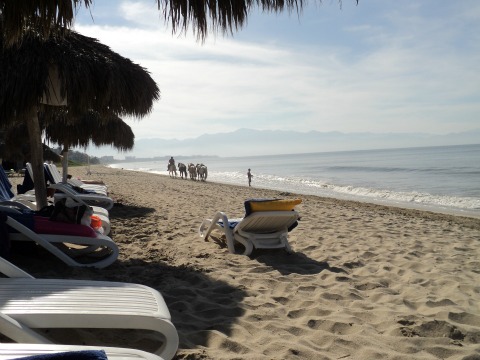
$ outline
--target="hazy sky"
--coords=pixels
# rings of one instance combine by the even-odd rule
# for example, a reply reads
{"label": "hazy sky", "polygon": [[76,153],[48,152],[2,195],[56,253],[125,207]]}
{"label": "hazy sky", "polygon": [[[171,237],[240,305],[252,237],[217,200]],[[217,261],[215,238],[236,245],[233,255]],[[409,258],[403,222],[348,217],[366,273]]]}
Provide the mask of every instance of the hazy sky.
{"label": "hazy sky", "polygon": [[250,14],[247,25],[233,36],[210,35],[204,44],[198,42],[192,34],[174,35],[164,21],[153,0],[136,1],[96,0],[90,14],[84,9],[79,10],[75,26],[76,31],[95,38],[148,70],[161,89],[161,97],[148,117],[135,121],[126,119],[133,129],[137,139],[146,138],[182,139],[196,137],[205,133],[229,132],[240,128],[307,131],[378,132],[422,132],[441,134],[479,129],[480,124],[480,0],[401,0],[360,0],[358,7],[353,0],[343,0],[341,7],[336,0],[312,1],[302,14],[267,14],[256,11]]}

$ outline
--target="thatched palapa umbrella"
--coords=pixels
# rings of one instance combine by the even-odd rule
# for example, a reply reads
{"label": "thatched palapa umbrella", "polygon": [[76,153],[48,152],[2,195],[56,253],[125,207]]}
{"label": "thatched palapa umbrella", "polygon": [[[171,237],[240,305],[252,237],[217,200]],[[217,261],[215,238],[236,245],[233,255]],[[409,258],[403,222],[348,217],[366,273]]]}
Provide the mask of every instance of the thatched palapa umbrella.
{"label": "thatched palapa umbrella", "polygon": [[86,147],[92,142],[95,146],[111,145],[121,151],[131,150],[134,145],[134,134],[129,125],[124,122],[121,118],[114,114],[109,114],[103,115],[98,112],[93,110],[89,110],[82,114],[77,116],[72,116],[67,112],[62,110],[45,114],[43,118],[45,136],[47,140],[69,147]]}
{"label": "thatched palapa umbrella", "polygon": [[21,43],[8,47],[0,37],[2,49],[0,53],[0,122],[24,122],[27,126],[32,154],[32,168],[37,181],[35,187],[37,206],[41,207],[46,205],[46,191],[43,187],[43,160],[41,156],[41,133],[37,115],[43,101],[51,105],[63,105],[72,116],[85,113],[85,109],[92,109],[102,115],[129,115],[140,117],[147,115],[152,110],[153,102],[159,98],[159,89],[149,73],[142,67],[112,51],[109,47],[100,43],[95,39],[84,36],[66,29],[63,36],[54,33],[44,41],[40,33],[32,31],[25,33]]}
{"label": "thatched palapa umbrella", "polygon": [[[97,112],[90,110],[78,117],[72,118],[67,111],[51,107],[47,113],[40,114],[40,128],[46,140],[63,146],[63,157],[54,152],[47,145],[43,144],[43,159],[62,163],[64,169],[63,178],[64,182],[68,173],[68,148],[73,147],[86,147],[91,144],[98,146],[110,145],[119,151],[127,151],[133,149],[135,136],[130,126],[115,114],[102,116]],[[7,127],[5,133],[5,144],[0,144],[0,155],[24,161],[31,161],[31,155],[26,125],[22,123],[16,123]]]}
{"label": "thatched palapa umbrella", "polygon": [[[208,34],[213,32],[232,33],[246,24],[248,14],[253,8],[258,8],[265,12],[278,12],[286,10],[300,12],[309,0],[212,0],[208,1],[190,0],[156,0],[158,10],[162,12],[165,21],[171,24],[173,33],[186,32],[190,25],[199,39],[204,39]],[[19,42],[27,28],[36,28],[47,39],[52,32],[62,31],[66,27],[70,27],[77,11],[80,7],[91,8],[93,0],[24,0],[20,1],[6,0],[0,0],[0,13],[4,13],[5,21],[5,29],[4,36],[9,44]],[[337,0],[340,4],[343,0]]]}
{"label": "thatched palapa umbrella", "polygon": [[131,150],[134,145],[134,134],[130,126],[117,116],[113,114],[103,116],[96,111],[90,110],[80,116],[72,118],[67,111],[59,110],[48,112],[43,118],[45,137],[47,140],[63,145],[63,159],[62,163],[63,167],[63,181],[67,181],[68,167],[68,149],[71,147],[86,147],[91,143],[97,146],[110,145],[120,151],[124,151]]}

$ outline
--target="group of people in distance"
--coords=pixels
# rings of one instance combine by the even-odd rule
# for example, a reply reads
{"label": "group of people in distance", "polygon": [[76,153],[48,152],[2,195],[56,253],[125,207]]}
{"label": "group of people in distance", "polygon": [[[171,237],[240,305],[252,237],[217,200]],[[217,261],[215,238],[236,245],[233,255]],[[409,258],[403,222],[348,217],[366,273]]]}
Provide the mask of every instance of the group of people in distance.
{"label": "group of people in distance", "polygon": [[[208,174],[207,167],[203,164],[197,164],[189,163],[188,166],[183,163],[178,163],[178,168],[181,177],[186,179],[189,175],[191,180],[197,180],[206,181]],[[170,177],[177,177],[177,168],[175,164],[175,161],[173,157],[170,157],[168,164],[168,169]]]}
{"label": "group of people in distance", "polygon": [[[205,181],[207,177],[208,173],[207,168],[204,164],[199,164],[195,165],[192,163],[188,164],[188,168],[184,163],[179,163],[178,166],[179,171],[182,178],[187,178],[187,170],[190,175],[190,179],[195,180],[199,178],[200,180]],[[176,165],[173,156],[169,159],[167,168],[169,172],[170,176],[175,177],[177,176],[176,169]],[[247,172],[248,184],[250,187],[253,176],[250,167]]]}

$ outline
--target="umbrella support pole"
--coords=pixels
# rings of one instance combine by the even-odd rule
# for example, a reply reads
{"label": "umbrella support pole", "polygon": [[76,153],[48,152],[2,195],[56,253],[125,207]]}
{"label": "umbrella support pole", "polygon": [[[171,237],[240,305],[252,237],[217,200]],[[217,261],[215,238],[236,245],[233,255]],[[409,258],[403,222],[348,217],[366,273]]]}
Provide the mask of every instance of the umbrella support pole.
{"label": "umbrella support pole", "polygon": [[35,195],[37,206],[37,210],[47,206],[47,193],[44,173],[43,156],[43,152],[40,127],[38,119],[37,108],[33,108],[26,117],[26,122],[31,150],[31,158],[30,160],[32,167],[34,182]]}
{"label": "umbrella support pole", "polygon": [[68,147],[64,147],[63,151],[62,152],[63,157],[62,158],[62,181],[63,183],[67,183],[68,169]]}

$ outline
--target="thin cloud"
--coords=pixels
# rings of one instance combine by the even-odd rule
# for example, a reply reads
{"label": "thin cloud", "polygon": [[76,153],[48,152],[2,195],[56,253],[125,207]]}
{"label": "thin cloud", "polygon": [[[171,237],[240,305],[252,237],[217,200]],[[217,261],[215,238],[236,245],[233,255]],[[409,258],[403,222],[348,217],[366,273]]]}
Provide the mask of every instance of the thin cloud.
{"label": "thin cloud", "polygon": [[[255,41],[254,25],[251,33],[247,27],[240,38],[209,37],[204,44],[198,43],[192,33],[174,37],[161,18],[160,12],[149,2],[124,2],[111,12],[120,15],[113,24],[78,20],[76,30],[101,41],[149,70],[161,89],[161,98],[148,118],[131,123],[137,138],[192,138],[201,134],[231,131],[242,128],[308,131],[432,132],[443,133],[479,128],[475,122],[480,111],[480,105],[475,99],[480,92],[480,75],[475,70],[480,59],[479,44],[470,40],[478,35],[480,26],[465,8],[470,6],[473,13],[479,13],[480,6],[475,3],[444,5],[430,1],[420,4],[412,1],[400,4],[376,2],[377,13],[369,14],[360,5],[353,10],[328,9],[328,16],[343,15],[339,27],[331,30],[331,34],[338,34],[338,41],[322,37],[315,28],[309,28],[309,24],[323,22],[330,27],[335,19],[322,19],[322,7],[315,10],[319,20],[313,21],[309,12],[301,30],[306,33],[297,44],[282,40],[273,23],[269,42],[264,32],[261,41]],[[448,18],[442,11],[442,6],[448,6]],[[299,26],[293,18],[292,25]],[[356,19],[351,25],[348,19]]]}

